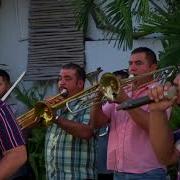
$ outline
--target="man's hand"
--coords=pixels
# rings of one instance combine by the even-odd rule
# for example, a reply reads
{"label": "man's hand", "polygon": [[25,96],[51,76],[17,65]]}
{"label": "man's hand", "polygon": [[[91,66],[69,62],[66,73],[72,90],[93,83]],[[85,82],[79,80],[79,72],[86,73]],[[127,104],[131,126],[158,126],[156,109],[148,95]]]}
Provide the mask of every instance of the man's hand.
{"label": "man's hand", "polygon": [[166,96],[165,98],[165,92],[166,92],[170,89],[171,85],[169,84],[165,84],[167,85],[162,86],[164,85],[158,85],[158,86],[153,88],[148,91],[148,96],[149,96],[151,100],[155,101],[155,103],[152,103],[148,106],[150,106],[150,110],[157,111],[164,111],[168,108],[174,104],[177,98],[176,96],[175,96],[170,99],[169,100]]}

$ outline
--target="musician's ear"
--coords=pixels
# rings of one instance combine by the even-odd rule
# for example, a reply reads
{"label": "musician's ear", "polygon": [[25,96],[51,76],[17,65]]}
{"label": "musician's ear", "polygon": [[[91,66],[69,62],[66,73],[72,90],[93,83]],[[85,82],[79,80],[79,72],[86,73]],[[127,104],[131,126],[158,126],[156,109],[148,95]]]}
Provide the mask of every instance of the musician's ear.
{"label": "musician's ear", "polygon": [[6,81],[5,83],[7,91],[11,86],[11,84],[10,83]]}
{"label": "musician's ear", "polygon": [[77,86],[81,89],[84,87],[84,81],[80,79],[79,78]]}

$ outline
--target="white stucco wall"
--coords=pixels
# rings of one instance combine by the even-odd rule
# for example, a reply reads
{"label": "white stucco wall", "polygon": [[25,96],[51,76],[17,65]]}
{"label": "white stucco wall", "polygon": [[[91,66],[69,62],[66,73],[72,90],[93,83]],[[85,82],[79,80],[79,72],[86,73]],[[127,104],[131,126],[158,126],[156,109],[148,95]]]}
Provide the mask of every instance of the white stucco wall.
{"label": "white stucco wall", "polygon": [[[123,69],[128,67],[128,64],[130,53],[131,50],[123,51],[122,49],[118,49],[114,47],[114,41],[112,41],[109,45],[107,41],[87,41],[85,45],[87,65],[87,72],[93,71],[94,70],[98,67],[102,67],[102,68],[105,72],[109,71],[111,72],[117,70]],[[158,58],[159,51],[162,50],[162,46],[159,40],[152,38],[154,39],[143,39],[134,41],[134,47],[145,46],[151,48],[157,55]]]}
{"label": "white stucco wall", "polygon": [[[89,25],[88,30],[87,37],[93,41],[86,41],[85,46],[85,51],[87,64],[86,71],[89,72],[96,70],[97,67],[102,67],[102,68],[105,72],[109,71],[111,72],[116,70],[123,69],[128,67],[128,63],[131,50],[123,51],[123,49],[119,49],[115,47],[114,46],[115,41],[111,41],[109,44],[102,30],[97,29],[95,24],[92,18],[90,16],[89,21]],[[161,42],[156,38],[160,35],[156,34],[152,34],[154,35],[149,35],[145,38],[142,38],[133,42],[133,49],[140,46],[145,46],[151,48],[156,54],[158,59],[159,55],[159,51],[162,51],[163,49]]]}
{"label": "white stucco wall", "polygon": [[28,48],[27,39],[27,31],[28,27],[27,24],[28,4],[28,0],[2,0],[0,11],[0,64],[6,64],[8,65],[8,69],[7,69],[11,76],[13,82],[26,68],[27,62],[27,56]]}

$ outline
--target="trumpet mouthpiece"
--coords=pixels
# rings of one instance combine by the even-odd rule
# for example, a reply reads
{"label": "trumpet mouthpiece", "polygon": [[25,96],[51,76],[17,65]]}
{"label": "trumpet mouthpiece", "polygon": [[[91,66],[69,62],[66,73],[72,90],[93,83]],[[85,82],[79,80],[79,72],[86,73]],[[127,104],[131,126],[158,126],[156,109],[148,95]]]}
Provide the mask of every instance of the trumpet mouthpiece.
{"label": "trumpet mouthpiece", "polygon": [[62,89],[60,93],[61,96],[66,97],[68,96],[68,90],[66,89]]}
{"label": "trumpet mouthpiece", "polygon": [[134,74],[130,74],[128,78],[130,78],[134,77]]}

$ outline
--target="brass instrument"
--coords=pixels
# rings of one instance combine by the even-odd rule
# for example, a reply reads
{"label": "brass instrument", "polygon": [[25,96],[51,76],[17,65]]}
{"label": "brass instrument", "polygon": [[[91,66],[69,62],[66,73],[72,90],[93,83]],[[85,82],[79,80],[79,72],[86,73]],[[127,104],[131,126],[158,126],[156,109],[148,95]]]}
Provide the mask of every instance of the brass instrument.
{"label": "brass instrument", "polygon": [[85,91],[82,91],[75,95],[69,98],[65,99],[66,96],[67,98],[67,90],[62,91],[61,93],[57,95],[46,101],[39,101],[35,106],[35,107],[26,113],[22,115],[17,118],[17,122],[21,128],[22,129],[32,127],[41,121],[46,126],[50,125],[53,121],[52,121],[54,116],[53,115],[53,111],[57,109],[59,109],[65,106],[68,101],[70,101],[70,100],[80,96],[86,92],[87,93],[90,91],[97,89],[97,85],[96,85],[98,80],[97,76],[102,72],[102,70],[99,66],[96,71],[91,72],[86,75],[91,85],[94,84],[94,86],[90,88]]}
{"label": "brass instrument", "polygon": [[[105,101],[112,100],[110,101],[115,101],[117,96],[120,92],[121,88],[122,88],[137,81],[142,80],[145,78],[150,77],[155,80],[164,82],[175,74],[177,73],[177,68],[174,66],[171,66],[164,68],[150,72],[137,76],[120,80],[113,74],[111,73],[104,73],[101,77],[98,84],[97,82],[97,78],[92,78],[96,80],[91,84],[95,84],[93,86],[76,94],[76,95],[70,97],[66,99],[62,98],[62,94],[57,95],[47,102],[48,101],[41,101],[36,104],[35,108],[23,115],[17,119],[18,123],[22,128],[23,129],[32,126],[37,123],[39,122],[40,117],[43,118],[43,122],[46,126],[52,123],[53,117],[53,111],[62,108],[66,106],[71,113],[77,113],[94,105],[95,104]],[[76,100],[81,101],[79,109],[74,109],[73,105]],[[98,93],[102,93],[103,95],[100,101],[98,100],[97,102],[97,95]]]}
{"label": "brass instrument", "polygon": [[[103,95],[101,101],[108,101],[108,100],[112,101],[116,101],[117,96],[120,92],[121,88],[123,88],[138,81],[142,81],[143,83],[149,83],[154,80],[159,82],[161,83],[165,83],[168,79],[174,77],[177,72],[177,67],[173,66],[169,66],[164,68],[163,68],[153,71],[140,75],[132,77],[119,80],[113,73],[107,73],[103,74],[99,82],[98,86],[95,90],[88,93],[85,91],[83,95],[78,97],[78,96],[74,99],[72,98],[68,101],[67,101],[66,105],[68,109],[71,113],[77,113],[96,104],[101,102],[95,102],[96,96],[93,94],[96,94],[100,90]],[[81,106],[78,110],[74,110],[69,104],[70,104],[77,100],[81,101],[83,102]],[[146,79],[148,79],[148,82],[147,81]]]}
{"label": "brass instrument", "polygon": [[[113,101],[114,100],[115,100],[117,95],[119,94],[120,86],[118,78],[111,73],[104,73],[101,77],[99,83],[93,87],[89,89],[90,90],[84,92],[81,96],[77,96],[76,98],[71,98],[68,102],[67,100],[66,106],[71,113],[77,113],[81,111],[101,102],[105,102],[109,100]],[[74,109],[74,107],[71,108],[71,104],[74,104],[74,101],[78,101],[77,100],[82,102],[79,108],[80,109]],[[102,96],[100,102],[97,99],[98,93],[100,93],[104,96]]]}
{"label": "brass instrument", "polygon": [[[37,116],[38,112],[39,104],[43,104],[45,102],[41,101],[36,104],[35,108],[34,108],[22,115],[17,118],[17,122],[19,126],[20,126],[22,130],[23,129],[34,126],[36,124],[40,121],[40,118]],[[56,101],[61,102],[66,95],[66,92],[62,91],[61,93],[53,97],[47,101],[46,102],[47,107],[52,107],[58,102]],[[48,123],[50,123],[45,121],[44,124]],[[41,112],[41,108],[39,111]]]}

